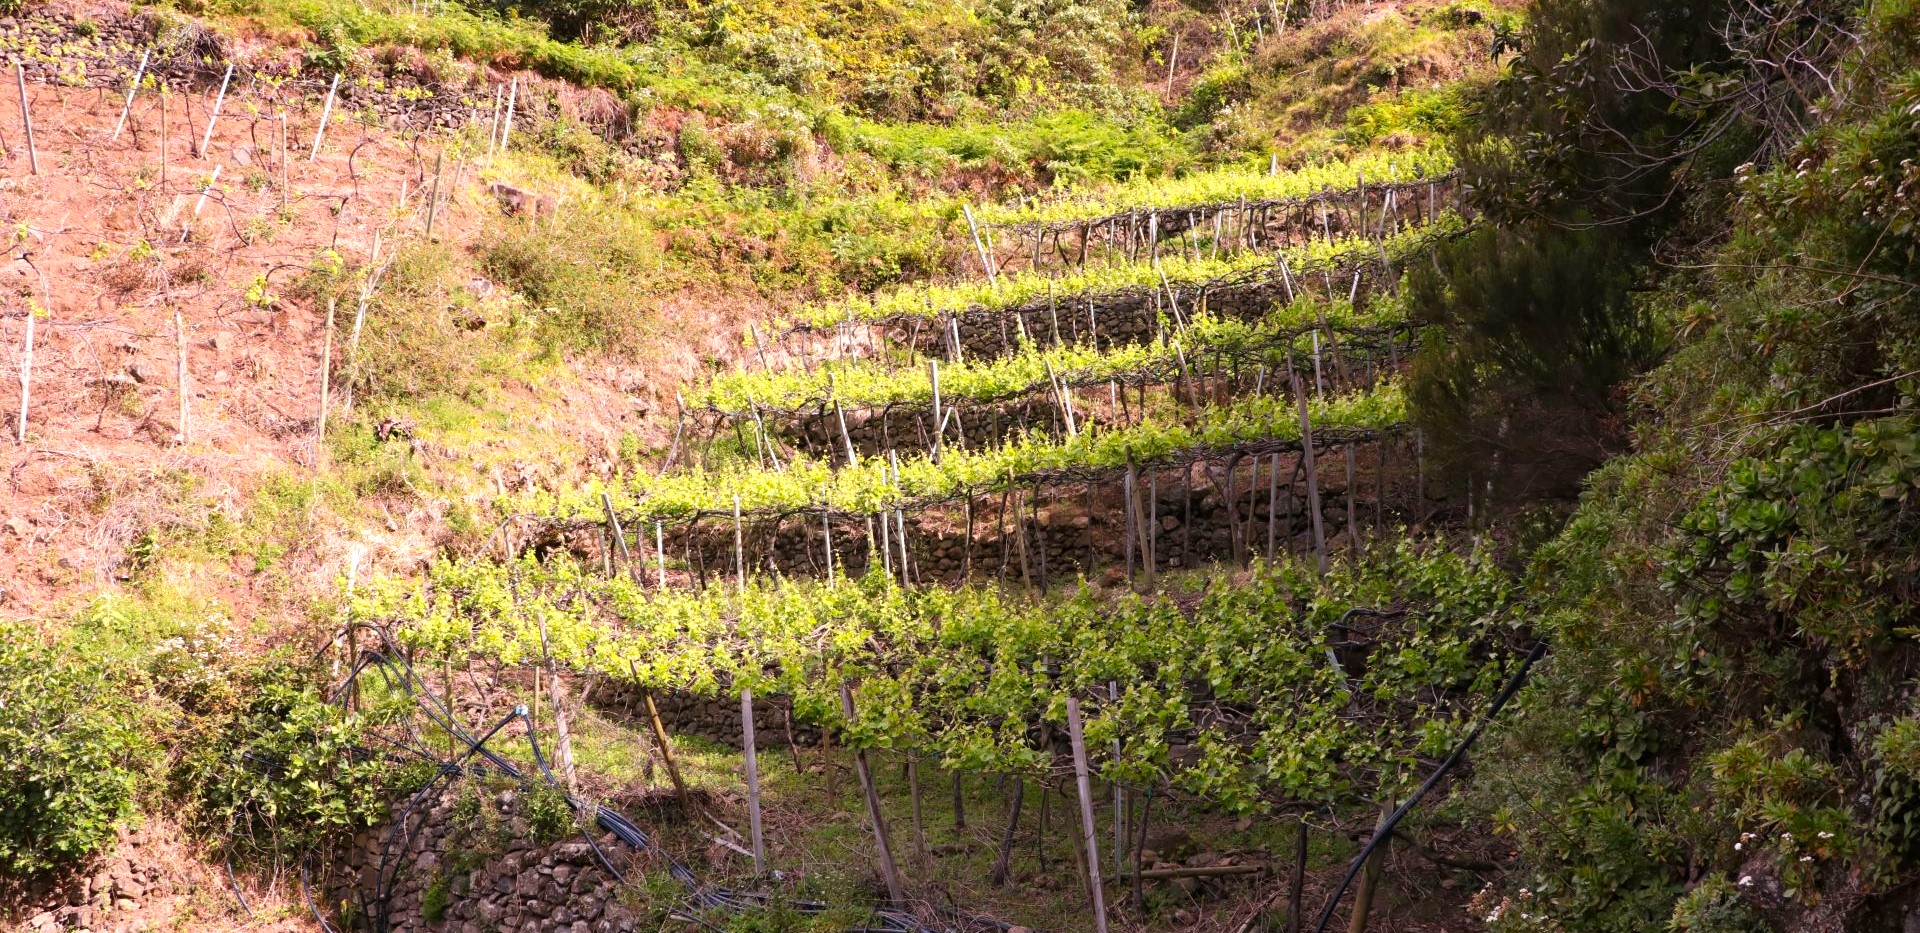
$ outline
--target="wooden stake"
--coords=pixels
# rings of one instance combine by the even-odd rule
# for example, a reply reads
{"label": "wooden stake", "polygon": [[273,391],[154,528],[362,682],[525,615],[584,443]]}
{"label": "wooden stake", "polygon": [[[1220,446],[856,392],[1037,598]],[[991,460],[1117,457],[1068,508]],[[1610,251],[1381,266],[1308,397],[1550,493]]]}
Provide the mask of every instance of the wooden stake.
{"label": "wooden stake", "polygon": [[[855,752],[857,774],[862,787],[871,821],[889,899],[893,906],[905,904],[904,890],[892,852],[889,836],[865,749],[857,748]],[[850,723],[856,718],[851,686],[844,682],[839,686],[843,714]]]}
{"label": "wooden stake", "polygon": [[[1364,933],[1368,923],[1374,893],[1377,886],[1383,862],[1391,842],[1390,837],[1372,852],[1363,869],[1356,892],[1354,906],[1349,925],[1349,933]],[[1376,827],[1376,833],[1385,826],[1394,809],[1390,801],[1383,804]]]}
{"label": "wooden stake", "polygon": [[997,288],[997,281],[996,272],[990,258],[978,224],[969,205],[963,203],[963,212],[975,245],[978,258],[988,278],[990,285]]}
{"label": "wooden stake", "polygon": [[1302,814],[1297,827],[1294,864],[1291,872],[1289,884],[1287,922],[1286,933],[1303,933],[1303,894],[1307,864],[1309,828],[1306,817]]}
{"label": "wooden stake", "polygon": [[757,741],[752,690],[744,687],[741,696],[741,707],[744,765],[748,796],[750,838],[755,877],[765,876],[766,870],[762,820],[761,793],[756,745]]}
{"label": "wooden stake", "polygon": [[431,240],[439,202],[444,154],[444,149],[436,155],[435,172],[430,194],[428,209],[424,233],[426,239]]}
{"label": "wooden stake", "polygon": [[909,782],[912,818],[917,859],[924,865],[929,857],[924,828],[922,799],[919,764],[917,759],[910,757],[907,763],[907,774]]}
{"label": "wooden stake", "polygon": [[1004,886],[1007,880],[1013,844],[1023,803],[1025,784],[1024,778],[1016,776],[1014,780],[1013,796],[1009,808],[1008,820],[1002,835],[995,863],[990,876],[990,883],[996,886]]}
{"label": "wooden stake", "polygon": [[1293,379],[1301,432],[1302,454],[1306,474],[1309,514],[1319,573],[1326,573],[1328,562],[1319,487],[1306,391],[1296,375]]}
{"label": "wooden stake", "polygon": [[325,450],[324,441],[329,399],[331,350],[335,313],[335,301],[329,298],[323,345],[323,356],[320,378],[319,410],[316,424],[315,441],[314,467],[317,474],[323,467]]}
{"label": "wooden stake", "polygon": [[17,60],[15,64],[20,106],[26,144],[29,156],[30,174],[39,175],[39,169],[32,123],[29,107],[23,65]]}
{"label": "wooden stake", "polygon": [[1088,888],[1092,896],[1097,933],[1107,933],[1107,920],[1097,847],[1097,837],[1080,705],[1077,697],[1069,696],[1067,700],[1069,735],[1074,761],[1075,777],[1080,809]]}
{"label": "wooden stake", "polygon": [[150,47],[143,51],[142,57],[130,85],[123,109],[113,133],[110,137],[109,143],[115,142],[123,130],[145,71],[151,51]]}
{"label": "wooden stake", "polygon": [[189,410],[188,359],[187,338],[183,315],[177,305],[173,315],[176,335],[177,355],[177,387],[179,398],[179,424],[178,433],[179,443],[184,444],[190,439]]}
{"label": "wooden stake", "polygon": [[336,73],[332,81],[323,109],[323,113],[318,126],[309,158],[309,163],[315,160],[326,130],[341,77],[340,73]]}
{"label": "wooden stake", "polygon": [[[651,728],[655,742],[660,751],[677,796],[684,802],[691,803],[686,786],[678,768],[677,763],[667,731],[650,690],[642,688],[642,695],[648,714]],[[630,660],[630,670],[637,676],[637,671]]]}
{"label": "wooden stake", "polygon": [[288,210],[290,191],[289,185],[288,156],[289,141],[288,132],[288,115],[283,111],[279,117],[280,145],[280,207],[283,214]]}
{"label": "wooden stake", "polygon": [[745,576],[743,534],[743,526],[741,512],[741,498],[737,493],[733,498],[734,553],[736,568],[736,583],[738,591],[745,592]]}
{"label": "wooden stake", "polygon": [[1349,543],[1349,549],[1357,553],[1360,546],[1357,523],[1356,480],[1356,461],[1355,444],[1349,443],[1344,445],[1346,484],[1345,492]]}

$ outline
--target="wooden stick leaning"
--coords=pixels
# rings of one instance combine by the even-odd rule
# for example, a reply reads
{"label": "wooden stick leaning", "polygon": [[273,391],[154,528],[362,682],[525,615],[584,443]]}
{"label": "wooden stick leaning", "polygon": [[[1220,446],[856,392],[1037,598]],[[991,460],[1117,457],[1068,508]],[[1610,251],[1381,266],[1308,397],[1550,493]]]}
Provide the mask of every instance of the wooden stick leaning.
{"label": "wooden stick leaning", "polygon": [[760,785],[756,746],[756,731],[753,704],[753,694],[750,688],[742,689],[741,699],[743,762],[748,795],[750,840],[756,878],[766,873],[766,861],[763,835]]}
{"label": "wooden stick leaning", "polygon": [[[865,748],[856,748],[855,753],[857,773],[866,801],[890,902],[896,907],[905,903],[904,890],[892,852],[889,836]],[[850,723],[855,719],[855,710],[851,685],[843,682],[839,687],[843,714]]]}
{"label": "wooden stick leaning", "polygon": [[1074,761],[1075,775],[1081,818],[1088,886],[1093,902],[1097,933],[1107,933],[1108,924],[1098,858],[1097,837],[1080,705],[1077,697],[1069,696],[1067,702],[1069,735]]}

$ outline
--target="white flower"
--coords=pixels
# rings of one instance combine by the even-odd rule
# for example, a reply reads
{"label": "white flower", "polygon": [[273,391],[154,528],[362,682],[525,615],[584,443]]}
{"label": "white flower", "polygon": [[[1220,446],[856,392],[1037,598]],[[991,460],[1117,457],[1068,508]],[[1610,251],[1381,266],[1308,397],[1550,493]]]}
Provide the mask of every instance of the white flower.
{"label": "white flower", "polygon": [[1742,887],[1750,886],[1753,880],[1750,875],[1742,875],[1737,883]]}
{"label": "white flower", "polygon": [[1734,847],[1736,851],[1741,851],[1744,847],[1744,842],[1736,842]]}
{"label": "white flower", "polygon": [[1803,856],[1798,860],[1803,863],[1813,861],[1813,857],[1809,855],[1807,856]]}
{"label": "white flower", "polygon": [[1834,833],[1827,831],[1818,832],[1818,838],[1825,840],[1834,838]]}

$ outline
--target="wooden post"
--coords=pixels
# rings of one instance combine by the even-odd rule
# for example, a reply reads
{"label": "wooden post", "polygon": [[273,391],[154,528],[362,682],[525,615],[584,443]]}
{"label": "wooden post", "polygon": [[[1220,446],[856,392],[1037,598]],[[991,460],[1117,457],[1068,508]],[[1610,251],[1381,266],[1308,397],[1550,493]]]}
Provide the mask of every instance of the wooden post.
{"label": "wooden post", "polygon": [[924,865],[929,857],[924,828],[922,799],[919,764],[917,758],[909,757],[907,764],[907,774],[909,782],[912,818],[917,859]]}
{"label": "wooden post", "polygon": [[[898,906],[905,903],[904,891],[894,859],[877,789],[874,783],[865,748],[856,748],[855,753],[857,774],[862,787],[873,829],[884,878],[891,904]],[[856,717],[851,686],[844,682],[839,686],[843,714],[850,723]]]}
{"label": "wooden post", "polygon": [[735,493],[733,500],[734,553],[736,566],[736,585],[738,591],[744,593],[745,587],[745,577],[742,516],[741,511],[741,497]]}
{"label": "wooden post", "polygon": [[223,105],[225,95],[235,68],[234,64],[230,63],[226,71],[214,105],[210,113],[209,120],[197,156],[203,159],[207,157],[210,147],[211,140],[217,120]]}
{"label": "wooden post", "polygon": [[[655,743],[660,750],[661,754],[677,796],[684,802],[690,802],[686,786],[678,768],[669,737],[650,690],[642,688],[642,693]],[[630,671],[634,669],[630,660]]]}
{"label": "wooden post", "polygon": [[1080,809],[1088,887],[1092,897],[1097,933],[1107,933],[1107,923],[1097,846],[1097,837],[1080,705],[1077,697],[1069,696],[1067,700],[1069,735],[1074,761],[1076,784]]}
{"label": "wooden post", "polygon": [[741,696],[742,736],[745,774],[748,795],[750,838],[755,876],[764,876],[766,871],[762,821],[761,794],[756,746],[756,729],[751,688],[743,688]]}
{"label": "wooden post", "polygon": [[964,829],[967,825],[965,811],[964,782],[964,775],[956,770],[952,775],[952,785],[951,794],[954,817],[953,825],[955,829]]}
{"label": "wooden post", "polygon": [[1265,556],[1269,564],[1275,559],[1277,524],[1279,510],[1278,501],[1278,477],[1280,466],[1280,456],[1277,452],[1271,455],[1269,466],[1267,540]]}
{"label": "wooden post", "polygon": [[1286,933],[1303,933],[1303,897],[1308,849],[1308,823],[1304,813],[1298,823],[1295,850],[1295,858],[1290,875]]}
{"label": "wooden post", "polygon": [[290,198],[288,164],[288,115],[283,111],[279,116],[280,144],[280,203],[282,214],[287,211]]}
{"label": "wooden post", "polygon": [[320,378],[319,410],[316,424],[315,439],[314,468],[316,472],[322,470],[324,459],[324,441],[329,399],[331,349],[335,315],[335,301],[329,298],[323,345],[323,356]]}
{"label": "wooden post", "polygon": [[336,72],[323,107],[323,113],[318,126],[312,148],[309,157],[309,162],[315,161],[318,151],[322,143],[340,81],[341,75]]}
{"label": "wooden post", "polygon": [[424,233],[425,238],[431,241],[439,201],[444,153],[444,149],[436,155],[435,172],[430,195]]}
{"label": "wooden post", "polygon": [[1356,480],[1356,456],[1355,445],[1351,442],[1344,445],[1344,452],[1346,487],[1345,491],[1349,549],[1356,553],[1361,549],[1357,523]]}
{"label": "wooden post", "polygon": [[142,79],[151,54],[151,46],[143,51],[142,57],[131,82],[123,109],[113,133],[110,137],[109,143],[115,142],[123,130]]}
{"label": "wooden post", "polygon": [[832,586],[835,581],[834,556],[831,528],[831,512],[823,503],[822,512],[822,520],[826,567],[826,576],[828,585]]}
{"label": "wooden post", "polygon": [[1014,780],[1013,798],[1010,804],[1007,823],[1002,835],[995,863],[990,876],[990,883],[996,886],[1005,886],[1010,866],[1011,852],[1023,803],[1025,782],[1023,777],[1016,776]]}
{"label": "wooden post", "polygon": [[[1374,893],[1378,883],[1382,865],[1391,839],[1383,841],[1369,857],[1363,869],[1356,892],[1354,906],[1349,926],[1349,933],[1364,933],[1368,923]],[[1390,801],[1383,804],[1376,827],[1376,833],[1384,827],[1394,808]]]}
{"label": "wooden post", "polygon": [[159,104],[159,122],[158,147],[159,169],[159,187],[164,191],[167,180],[167,85],[163,76],[158,81],[157,95]]}
{"label": "wooden post", "polygon": [[189,413],[188,356],[186,331],[183,314],[176,304],[173,315],[174,320],[177,350],[177,368],[176,377],[179,400],[179,420],[178,435],[180,443],[185,444],[190,438]]}
{"label": "wooden post", "polygon": [[1328,562],[1313,439],[1306,392],[1297,376],[1293,377],[1301,435],[1302,455],[1306,474],[1309,514],[1317,562],[1318,572],[1323,573],[1327,570]]}
{"label": "wooden post", "polygon": [[[1116,877],[1125,875],[1125,855],[1127,847],[1127,826],[1125,814],[1125,793],[1120,783],[1116,781],[1111,786],[1113,801],[1113,844],[1114,866]],[[1119,698],[1117,683],[1111,680],[1108,685],[1109,700],[1117,705]],[[1120,758],[1122,748],[1120,740],[1117,736],[1112,743],[1112,751],[1116,761]]]}
{"label": "wooden post", "polygon": [[15,64],[19,99],[25,139],[29,157],[30,173],[35,175],[39,173],[36,149],[24,75],[24,66],[17,60]]}
{"label": "wooden post", "polygon": [[928,362],[932,396],[933,433],[931,443],[931,455],[934,462],[938,463],[941,457],[944,425],[941,386],[938,362],[937,358],[929,358]]}

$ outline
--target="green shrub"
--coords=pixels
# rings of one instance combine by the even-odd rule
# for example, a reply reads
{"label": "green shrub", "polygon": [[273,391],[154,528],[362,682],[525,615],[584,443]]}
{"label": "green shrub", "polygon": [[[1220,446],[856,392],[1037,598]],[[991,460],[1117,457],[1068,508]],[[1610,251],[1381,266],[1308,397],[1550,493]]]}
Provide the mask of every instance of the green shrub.
{"label": "green shrub", "polygon": [[537,784],[530,788],[524,798],[524,810],[535,841],[541,845],[552,844],[580,830],[575,812],[562,789],[551,785]]}
{"label": "green shrub", "polygon": [[242,674],[233,707],[203,711],[176,775],[175,785],[191,796],[197,830],[243,853],[303,852],[386,820],[393,796],[421,783],[425,776],[395,767],[364,749],[361,736],[370,725],[395,720],[412,702],[404,696],[383,697],[363,692],[363,712],[352,712],[328,702],[303,668],[272,660]]}
{"label": "green shrub", "polygon": [[95,853],[113,838],[117,827],[135,812],[136,798],[143,784],[143,759],[152,749],[141,735],[138,710],[127,689],[126,672],[94,662],[42,640],[37,633],[21,624],[0,623],[0,875],[33,873],[70,864]]}
{"label": "green shrub", "polygon": [[1704,880],[1676,902],[1673,915],[1668,926],[1670,933],[1765,933],[1769,928],[1757,912],[1740,901],[1738,886],[1724,874],[1716,874]]}

